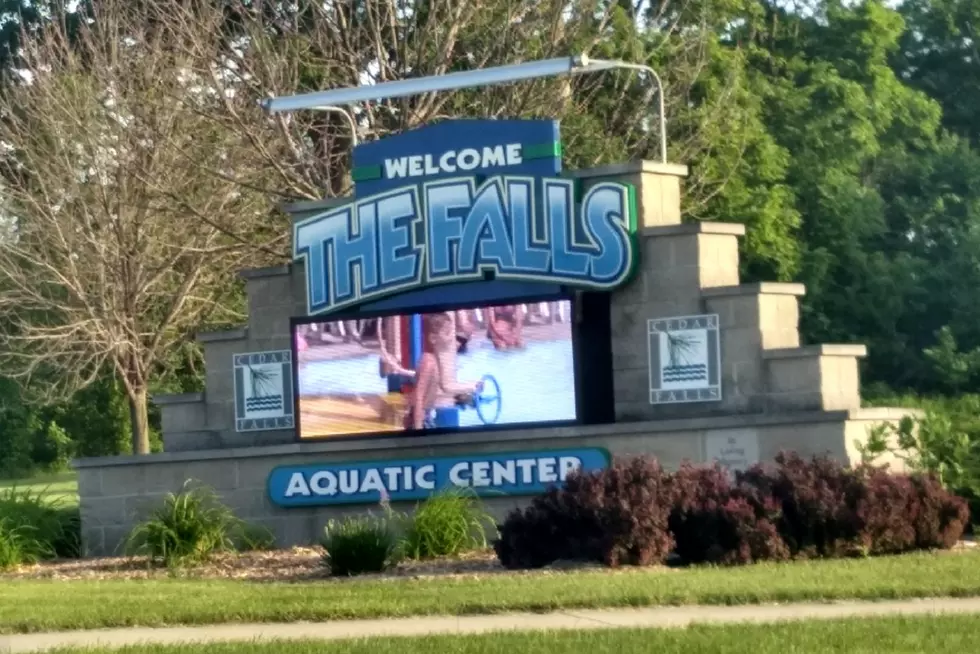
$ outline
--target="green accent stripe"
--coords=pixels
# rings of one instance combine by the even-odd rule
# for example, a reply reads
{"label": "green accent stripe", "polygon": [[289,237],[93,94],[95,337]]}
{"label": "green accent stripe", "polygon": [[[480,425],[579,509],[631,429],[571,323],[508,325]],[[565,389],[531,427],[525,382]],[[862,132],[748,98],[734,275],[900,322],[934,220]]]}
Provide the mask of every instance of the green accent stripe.
{"label": "green accent stripe", "polygon": [[562,147],[561,143],[556,141],[547,143],[529,145],[522,147],[522,158],[525,160],[531,160],[561,157],[562,153]]}
{"label": "green accent stripe", "polygon": [[354,168],[352,172],[353,181],[368,181],[382,178],[382,168],[379,164],[374,166],[367,166]]}

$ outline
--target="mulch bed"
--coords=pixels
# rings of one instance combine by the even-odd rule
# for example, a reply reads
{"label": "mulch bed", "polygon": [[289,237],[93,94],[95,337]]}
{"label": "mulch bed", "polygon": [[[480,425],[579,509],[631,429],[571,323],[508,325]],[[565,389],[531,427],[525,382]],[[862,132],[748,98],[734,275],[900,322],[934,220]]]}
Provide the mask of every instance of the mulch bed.
{"label": "mulch bed", "polygon": [[[178,575],[183,578],[206,579],[236,579],[254,581],[296,582],[320,580],[342,581],[346,579],[330,577],[322,562],[320,549],[296,547],[286,550],[220,554],[208,563],[174,573],[159,567],[149,567],[143,557],[124,557],[58,560],[20,567],[0,575],[0,579],[104,580],[135,579],[162,579]],[[361,580],[373,578],[377,580],[432,577],[478,577],[493,574],[529,574],[528,572],[510,571],[502,567],[491,550],[470,553],[457,557],[420,561],[405,561],[384,573],[357,576]],[[551,571],[602,567],[594,564],[558,563],[546,569]]]}
{"label": "mulch bed", "polygon": [[[139,579],[162,579],[178,575],[184,578],[203,579],[233,579],[270,582],[296,582],[320,580],[343,581],[348,579],[330,577],[322,562],[320,548],[296,548],[284,550],[221,554],[206,564],[180,571],[175,573],[158,567],[148,567],[146,559],[138,557],[124,557],[58,560],[17,568],[0,575],[0,579],[104,580]],[[421,561],[405,561],[384,573],[359,576],[355,579],[393,580],[397,579],[443,577],[471,578],[500,574],[554,574],[561,571],[588,569],[605,569],[611,573],[617,572],[595,564],[572,562],[558,562],[541,570],[531,571],[509,571],[502,567],[491,550],[482,550],[455,557]],[[977,542],[971,538],[960,542],[951,552],[976,551]],[[668,571],[676,569],[659,565],[651,570]],[[631,569],[625,566],[618,571],[626,572]]]}

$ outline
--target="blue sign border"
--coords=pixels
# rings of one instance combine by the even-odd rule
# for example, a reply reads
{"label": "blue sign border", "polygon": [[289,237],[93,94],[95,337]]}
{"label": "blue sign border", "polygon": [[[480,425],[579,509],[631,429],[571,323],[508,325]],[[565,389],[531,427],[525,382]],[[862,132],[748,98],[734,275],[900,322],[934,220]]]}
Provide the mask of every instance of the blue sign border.
{"label": "blue sign border", "polygon": [[[593,185],[583,192],[580,180],[542,177],[498,176],[484,179],[477,189],[475,177],[459,178],[403,186],[378,195],[360,199],[310,216],[293,224],[293,261],[302,261],[306,280],[305,302],[307,316],[325,316],[404,293],[446,284],[463,283],[484,280],[505,280],[550,285],[564,285],[583,290],[610,291],[628,282],[635,274],[639,261],[637,232],[638,224],[636,190],[634,185],[617,182],[601,182]],[[416,242],[415,223],[419,223],[427,235],[429,231],[429,207],[421,200],[430,186],[454,183],[473,187],[473,194],[491,188],[503,188],[510,184],[524,184],[533,190],[537,181],[543,185],[543,195],[554,189],[562,192],[568,200],[566,207],[572,212],[581,211],[583,216],[592,216],[590,209],[593,198],[604,191],[618,195],[617,205],[623,213],[614,221],[613,238],[621,239],[624,259],[614,273],[603,279],[587,274],[580,276],[554,271],[509,271],[497,262],[474,260],[469,269],[451,271],[434,277],[430,267],[432,245],[428,236]],[[399,197],[410,194],[412,223],[407,246],[411,251],[406,257],[415,257],[412,274],[393,284],[383,285],[365,295],[362,289],[361,272],[348,278],[349,292],[338,302],[333,288],[322,288],[323,300],[315,303],[310,281],[315,277],[327,284],[326,268],[333,257],[333,245],[327,246],[328,239],[322,240],[318,257],[312,257],[309,245],[301,245],[300,231],[330,220],[347,226],[346,233],[357,225],[358,235],[350,238],[367,238],[359,233],[363,228],[353,217],[359,207],[371,205],[388,197]],[[564,255],[579,257],[588,256],[583,243],[569,242]],[[569,213],[565,218],[561,240],[573,239],[573,215]],[[319,260],[320,269],[311,268],[311,261]],[[536,248],[545,243],[533,243]]]}

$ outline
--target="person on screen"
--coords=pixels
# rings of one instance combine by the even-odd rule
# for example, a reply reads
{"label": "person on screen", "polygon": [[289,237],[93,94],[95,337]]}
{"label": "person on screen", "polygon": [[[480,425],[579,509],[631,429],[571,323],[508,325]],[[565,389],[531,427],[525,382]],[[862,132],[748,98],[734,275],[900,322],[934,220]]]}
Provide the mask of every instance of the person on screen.
{"label": "person on screen", "polygon": [[463,354],[467,352],[468,344],[475,330],[472,319],[471,311],[462,310],[455,312],[456,328],[457,354]]}
{"label": "person on screen", "polygon": [[436,409],[471,403],[475,394],[482,389],[482,382],[466,383],[457,381],[457,316],[453,311],[422,315],[423,350],[415,372],[415,384],[406,419],[406,428],[423,429],[426,425],[426,418]]}
{"label": "person on screen", "polygon": [[487,308],[487,335],[497,350],[523,347],[523,339],[522,334],[523,324],[522,307],[518,305],[505,305]]}

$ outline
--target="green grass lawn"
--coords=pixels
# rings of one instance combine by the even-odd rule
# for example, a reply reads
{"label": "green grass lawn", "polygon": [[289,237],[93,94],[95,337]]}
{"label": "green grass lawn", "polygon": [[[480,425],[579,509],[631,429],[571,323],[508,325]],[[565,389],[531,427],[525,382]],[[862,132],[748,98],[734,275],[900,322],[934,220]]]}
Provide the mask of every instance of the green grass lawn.
{"label": "green grass lawn", "polygon": [[40,494],[60,506],[70,506],[77,505],[78,501],[77,474],[73,472],[65,472],[61,473],[40,474],[27,478],[9,480],[0,478],[0,495],[13,488],[19,491],[28,491],[34,494]]}
{"label": "green grass lawn", "polygon": [[980,553],[971,552],[760,565],[723,569],[593,571],[432,579],[358,580],[343,582],[272,583],[227,580],[207,581],[180,579],[113,581],[7,580],[0,581],[0,632],[26,632],[139,625],[150,626],[236,622],[278,622],[448,614],[470,614],[606,607],[696,604],[727,604],[846,599],[885,599],[945,596],[980,596]]}
{"label": "green grass lawn", "polygon": [[550,654],[646,654],[652,652],[679,654],[732,654],[749,652],[753,654],[919,654],[930,652],[968,653],[980,651],[980,616],[928,616],[829,621],[813,621],[771,625],[695,626],[683,629],[632,629],[589,631],[569,631],[399,638],[375,638],[352,641],[318,642],[313,641],[162,646],[144,645],[115,650],[61,650],[62,654],[99,651],[135,654],[417,654],[443,653],[464,654],[510,654],[522,652],[546,652]]}

